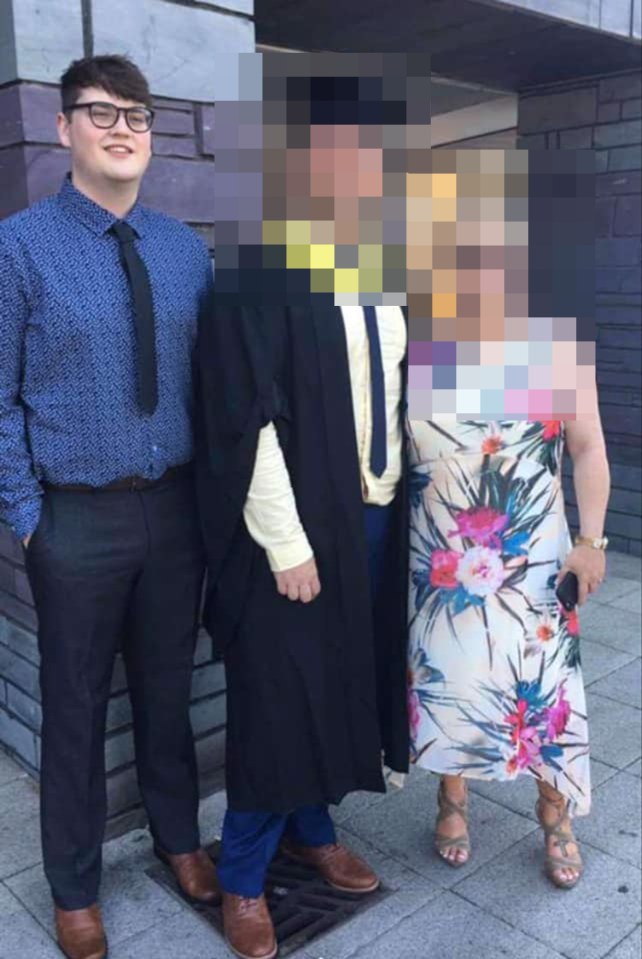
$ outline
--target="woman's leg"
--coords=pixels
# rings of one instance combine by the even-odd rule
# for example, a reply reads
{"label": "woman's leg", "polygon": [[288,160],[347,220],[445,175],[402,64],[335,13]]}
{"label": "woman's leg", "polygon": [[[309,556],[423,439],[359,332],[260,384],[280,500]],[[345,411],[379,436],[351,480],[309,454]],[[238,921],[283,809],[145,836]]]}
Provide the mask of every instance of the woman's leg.
{"label": "woman's leg", "polygon": [[439,809],[435,834],[435,841],[438,852],[450,865],[464,865],[470,857],[470,846],[468,830],[468,787],[465,779],[460,776],[445,775],[441,777],[438,801]]}
{"label": "woman's leg", "polygon": [[568,812],[568,802],[562,794],[546,783],[538,781],[539,799],[537,806],[537,815],[546,837],[546,872],[553,883],[563,888],[569,888],[577,884],[582,874],[583,865],[578,845],[573,834],[571,817]]}

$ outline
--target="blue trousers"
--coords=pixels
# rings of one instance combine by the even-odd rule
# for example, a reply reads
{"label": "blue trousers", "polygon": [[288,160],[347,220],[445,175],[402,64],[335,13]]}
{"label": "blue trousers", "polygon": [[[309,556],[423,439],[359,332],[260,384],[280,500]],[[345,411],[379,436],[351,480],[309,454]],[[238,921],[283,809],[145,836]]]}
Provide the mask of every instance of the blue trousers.
{"label": "blue trousers", "polygon": [[336,835],[327,805],[317,805],[300,808],[288,816],[257,812],[236,812],[228,809],[225,817],[222,841],[222,850],[217,869],[220,885],[227,892],[249,898],[257,898],[263,893],[267,869],[284,836],[300,845],[315,847],[336,843]]}
{"label": "blue trousers", "polygon": [[[224,822],[221,854],[218,864],[218,876],[221,887],[227,892],[248,898],[257,898],[263,894],[267,870],[284,836],[299,845],[314,847],[336,843],[336,834],[327,805],[304,806],[285,816],[264,812],[243,812],[227,810]],[[365,505],[364,512],[371,592],[374,597],[384,585],[385,559],[393,512],[391,507]]]}

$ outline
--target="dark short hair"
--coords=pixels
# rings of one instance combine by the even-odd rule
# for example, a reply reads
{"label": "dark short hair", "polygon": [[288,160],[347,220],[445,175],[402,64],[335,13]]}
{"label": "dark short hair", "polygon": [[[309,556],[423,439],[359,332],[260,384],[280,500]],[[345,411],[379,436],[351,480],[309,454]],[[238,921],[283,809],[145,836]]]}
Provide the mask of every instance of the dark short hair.
{"label": "dark short hair", "polygon": [[77,102],[83,89],[94,87],[103,89],[112,96],[125,100],[130,100],[151,107],[152,99],[147,80],[139,68],[127,57],[120,55],[100,55],[83,58],[73,61],[61,77],[62,112],[64,112]]}
{"label": "dark short hair", "polygon": [[405,125],[407,121],[406,101],[398,96],[393,98],[386,92],[382,78],[366,76],[317,76],[305,77],[293,76],[287,78],[287,107],[288,123],[308,125]]}

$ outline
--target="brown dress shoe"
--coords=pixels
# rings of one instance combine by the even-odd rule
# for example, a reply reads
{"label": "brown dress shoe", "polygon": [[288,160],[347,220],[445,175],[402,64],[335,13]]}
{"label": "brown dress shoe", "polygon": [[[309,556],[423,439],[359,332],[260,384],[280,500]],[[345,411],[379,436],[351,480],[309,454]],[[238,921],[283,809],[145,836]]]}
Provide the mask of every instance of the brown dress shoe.
{"label": "brown dress shoe", "polygon": [[174,855],[166,852],[156,845],[154,850],[157,857],[170,867],[183,894],[193,901],[208,905],[218,904],[221,899],[221,894],[216,873],[215,865],[205,850],[201,848],[192,853]]}
{"label": "brown dress shoe", "polygon": [[343,845],[335,844],[316,847],[300,846],[286,840],[282,845],[282,851],[290,858],[299,863],[316,868],[328,884],[339,891],[364,895],[374,892],[379,888],[380,880],[370,867],[360,858]]}
{"label": "brown dress shoe", "polygon": [[232,951],[241,959],[273,959],[277,955],[278,949],[274,928],[264,895],[259,898],[246,898],[223,891],[223,918],[225,937]]}
{"label": "brown dress shoe", "polygon": [[104,932],[100,910],[97,904],[88,908],[70,911],[55,908],[55,920],[58,945],[67,959],[104,959],[107,955],[107,942]]}

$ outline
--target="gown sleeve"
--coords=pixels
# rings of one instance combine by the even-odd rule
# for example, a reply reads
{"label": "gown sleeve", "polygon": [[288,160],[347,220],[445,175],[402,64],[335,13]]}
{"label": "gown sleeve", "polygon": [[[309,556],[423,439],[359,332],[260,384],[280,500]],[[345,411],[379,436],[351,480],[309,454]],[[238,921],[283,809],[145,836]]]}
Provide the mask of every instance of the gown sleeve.
{"label": "gown sleeve", "polygon": [[279,414],[273,362],[274,340],[277,336],[278,318],[262,316],[256,309],[217,303],[214,292],[208,298],[199,318],[196,358],[196,396],[195,431],[197,494],[208,565],[208,592],[215,585],[243,516],[243,510],[253,474],[260,431]]}

